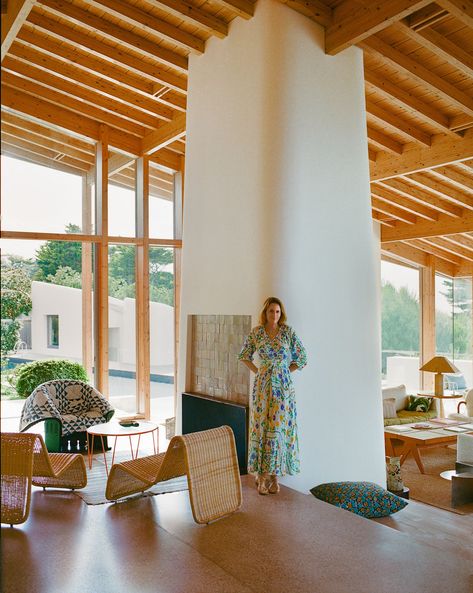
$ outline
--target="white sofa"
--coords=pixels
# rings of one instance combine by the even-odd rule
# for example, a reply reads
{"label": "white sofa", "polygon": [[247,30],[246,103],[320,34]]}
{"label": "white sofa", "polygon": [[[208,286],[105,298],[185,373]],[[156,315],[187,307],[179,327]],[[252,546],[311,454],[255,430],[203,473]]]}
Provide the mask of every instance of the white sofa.
{"label": "white sofa", "polygon": [[382,388],[382,400],[395,398],[396,417],[384,417],[384,424],[385,426],[425,421],[433,418],[438,415],[438,400],[434,399],[433,400],[430,410],[427,412],[409,411],[405,410],[408,395],[405,384],[395,386]]}

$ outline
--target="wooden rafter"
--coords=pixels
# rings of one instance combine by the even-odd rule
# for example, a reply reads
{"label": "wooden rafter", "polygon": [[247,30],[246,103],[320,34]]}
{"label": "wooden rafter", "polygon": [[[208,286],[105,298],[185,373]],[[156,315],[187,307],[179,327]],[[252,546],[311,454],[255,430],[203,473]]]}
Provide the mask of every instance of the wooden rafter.
{"label": "wooden rafter", "polygon": [[366,101],[366,107],[369,114],[385,124],[410,137],[412,140],[430,147],[431,143],[431,136],[420,129],[403,118],[385,109],[378,104],[368,98]]}
{"label": "wooden rafter", "polygon": [[7,3],[7,8],[6,12],[1,14],[1,58],[2,62],[10,47],[28,16],[36,0],[9,0]]}
{"label": "wooden rafter", "polygon": [[[381,252],[383,256],[394,256],[395,260],[423,267],[428,267],[432,263],[430,254],[411,245],[400,241],[396,242],[384,243],[381,246]],[[456,267],[449,262],[433,257],[433,262],[435,265],[436,270],[449,276],[455,276],[456,272]]]}
{"label": "wooden rafter", "polygon": [[454,16],[467,26],[473,29],[473,2],[470,0],[436,0],[436,3],[445,9]]}
{"label": "wooden rafter", "polygon": [[186,131],[186,119],[185,114],[178,116],[172,121],[162,126],[156,130],[148,134],[143,138],[142,147],[142,154],[149,155],[165,147],[175,140],[184,136]]}
{"label": "wooden rafter", "polygon": [[381,243],[387,242],[448,235],[473,231],[473,213],[469,212],[459,218],[455,218],[445,215],[440,215],[438,221],[433,222],[423,221],[416,224],[400,225],[390,229],[385,228],[381,229]]}
{"label": "wooden rafter", "polygon": [[216,0],[217,3],[229,9],[239,16],[245,19],[249,19],[253,16],[254,12],[254,2],[251,0]]}
{"label": "wooden rafter", "polygon": [[325,43],[325,50],[327,54],[334,55],[352,45],[356,44],[429,4],[431,0],[421,0],[417,1],[407,0],[378,0],[374,2],[360,3],[354,0],[345,0],[333,10],[332,21],[326,30]]}
{"label": "wooden rafter", "polygon": [[228,35],[228,24],[216,16],[214,16],[192,4],[183,0],[152,0],[152,4],[163,8],[168,12],[182,19],[186,22],[201,27],[206,31],[218,37],[223,38]]}
{"label": "wooden rafter", "polygon": [[464,208],[473,209],[473,193],[471,192],[466,193],[461,191],[450,185],[443,183],[432,176],[429,171],[412,174],[409,176],[409,180],[419,185],[423,188],[427,188],[431,192],[446,200],[450,201]]}
{"label": "wooden rafter", "polygon": [[284,4],[307,17],[315,22],[316,22],[324,27],[328,27],[332,22],[332,9],[321,0],[279,0]]}
{"label": "wooden rafter", "polygon": [[384,186],[373,183],[371,186],[371,190],[372,196],[375,196],[400,208],[402,208],[414,215],[430,220],[438,220],[439,213],[433,208],[425,206],[424,205],[398,193]]}

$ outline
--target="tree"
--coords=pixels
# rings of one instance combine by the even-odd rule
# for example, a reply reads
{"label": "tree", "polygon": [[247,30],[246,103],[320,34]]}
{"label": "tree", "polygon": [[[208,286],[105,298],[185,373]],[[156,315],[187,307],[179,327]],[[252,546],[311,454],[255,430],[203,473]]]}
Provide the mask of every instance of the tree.
{"label": "tree", "polygon": [[[68,267],[80,273],[82,265],[81,258],[82,250],[81,243],[76,241],[72,242],[64,241],[46,241],[36,252],[36,262],[38,267],[38,271],[35,278],[36,280],[49,281],[48,276],[54,276],[60,267]],[[65,229],[65,233],[74,234],[80,232],[80,227],[73,224],[68,224]]]}
{"label": "tree", "polygon": [[46,279],[47,282],[50,283],[78,289],[82,288],[82,282],[81,273],[75,270],[68,266],[60,266],[54,275],[49,275]]}
{"label": "tree", "polygon": [[18,319],[21,315],[29,313],[32,307],[31,294],[31,279],[28,275],[25,270],[18,266],[7,266],[2,264],[1,270],[1,347],[0,347],[2,360],[9,353],[13,351],[18,341],[21,324]]}

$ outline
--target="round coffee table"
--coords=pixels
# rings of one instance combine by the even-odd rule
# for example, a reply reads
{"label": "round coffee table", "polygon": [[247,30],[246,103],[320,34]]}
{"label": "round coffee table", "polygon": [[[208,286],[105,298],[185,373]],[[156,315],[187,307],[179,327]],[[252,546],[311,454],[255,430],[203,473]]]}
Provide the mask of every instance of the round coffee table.
{"label": "round coffee table", "polygon": [[[137,426],[123,426],[116,422],[112,422],[95,425],[87,428],[87,441],[89,470],[92,466],[92,458],[94,446],[94,437],[100,437],[106,471],[108,476],[108,468],[103,437],[115,437],[112,456],[112,464],[113,466],[115,455],[116,445],[118,437],[128,436],[129,438],[131,455],[132,459],[137,459],[141,436],[142,434],[151,433],[153,440],[153,445],[155,454],[159,453],[159,441],[158,424],[150,421],[138,420],[136,422]],[[138,436],[136,451],[133,450],[132,436]]]}

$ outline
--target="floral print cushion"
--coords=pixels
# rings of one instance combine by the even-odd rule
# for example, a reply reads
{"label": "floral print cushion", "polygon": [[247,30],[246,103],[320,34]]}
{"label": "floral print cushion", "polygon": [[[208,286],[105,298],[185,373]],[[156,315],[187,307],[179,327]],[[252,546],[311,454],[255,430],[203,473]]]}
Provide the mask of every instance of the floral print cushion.
{"label": "floral print cushion", "polygon": [[377,484],[370,482],[350,482],[334,482],[321,484],[309,490],[316,498],[347,510],[361,516],[368,518],[374,518],[388,516],[402,509],[408,504],[406,500],[395,495],[389,492]]}

